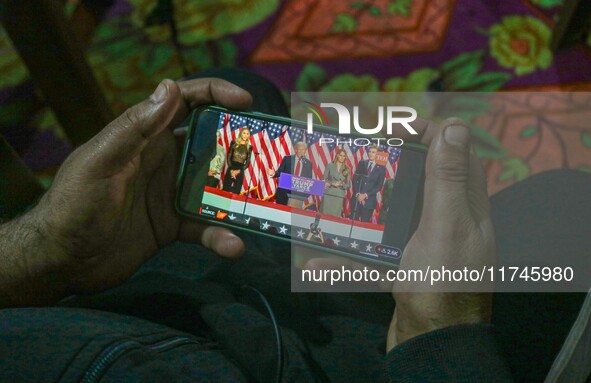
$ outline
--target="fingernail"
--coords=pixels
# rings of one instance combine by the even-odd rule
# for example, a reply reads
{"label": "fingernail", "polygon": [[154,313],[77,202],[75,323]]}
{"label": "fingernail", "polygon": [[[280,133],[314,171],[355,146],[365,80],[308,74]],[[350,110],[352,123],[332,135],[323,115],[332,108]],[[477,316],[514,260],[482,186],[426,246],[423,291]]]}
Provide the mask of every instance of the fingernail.
{"label": "fingernail", "polygon": [[163,82],[161,82],[153,93],[150,98],[154,103],[158,104],[163,102],[166,98],[168,91],[167,87],[166,86]]}
{"label": "fingernail", "polygon": [[460,125],[452,125],[445,128],[444,134],[444,138],[447,143],[458,146],[465,147],[467,146],[470,140],[470,133],[467,127]]}
{"label": "fingernail", "polygon": [[238,257],[242,252],[242,240],[237,236],[232,233],[227,233],[223,241],[219,241],[214,244],[214,251],[221,255],[232,258]]}

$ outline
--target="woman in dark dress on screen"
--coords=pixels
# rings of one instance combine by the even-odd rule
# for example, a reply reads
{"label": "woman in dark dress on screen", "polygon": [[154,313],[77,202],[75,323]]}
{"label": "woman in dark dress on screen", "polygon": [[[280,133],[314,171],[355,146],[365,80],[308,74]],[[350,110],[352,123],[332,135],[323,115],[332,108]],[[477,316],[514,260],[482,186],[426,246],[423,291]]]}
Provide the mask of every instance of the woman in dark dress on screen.
{"label": "woman in dark dress on screen", "polygon": [[250,143],[250,130],[246,128],[241,129],[238,137],[236,141],[231,141],[230,148],[227,158],[228,167],[227,167],[223,182],[223,188],[222,190],[237,194],[240,194],[242,187],[244,176],[244,171],[249,167],[251,154],[253,149]]}

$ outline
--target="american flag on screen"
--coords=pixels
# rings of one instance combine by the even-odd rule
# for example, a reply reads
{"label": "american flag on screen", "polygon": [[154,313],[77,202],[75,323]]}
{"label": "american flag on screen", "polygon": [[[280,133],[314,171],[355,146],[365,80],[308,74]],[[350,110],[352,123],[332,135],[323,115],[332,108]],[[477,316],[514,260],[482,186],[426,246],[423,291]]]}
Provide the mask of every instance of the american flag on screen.
{"label": "american flag on screen", "polygon": [[[351,179],[360,161],[368,159],[366,146],[351,145],[347,143],[337,146],[337,136],[325,133],[315,132],[308,135],[304,129],[296,128],[289,129],[289,126],[230,114],[221,114],[220,129],[222,136],[221,143],[228,154],[231,141],[237,138],[241,128],[248,127],[251,133],[250,143],[254,147],[250,165],[245,174],[243,185],[243,193],[247,190],[256,191],[258,199],[268,199],[274,195],[276,188],[276,179],[267,176],[267,169],[277,170],[283,158],[294,153],[293,145],[301,141],[308,145],[307,156],[312,161],[313,178],[322,180],[326,165],[331,162],[339,149],[343,148],[347,153],[347,161],[351,171]],[[379,145],[377,150],[390,153],[386,168],[386,179],[395,178],[401,149],[384,145]],[[351,213],[350,200],[353,191],[350,187],[344,200],[343,213],[344,217],[348,217]],[[318,211],[322,198],[311,196],[306,202],[306,207],[315,206]],[[377,193],[377,206],[372,221],[377,222],[378,215],[382,205],[381,193]],[[340,142],[350,141],[341,137]],[[320,138],[331,139],[320,142]],[[226,174],[224,168],[221,174]]]}
{"label": "american flag on screen", "polygon": [[[267,169],[277,170],[283,157],[293,154],[293,146],[288,133],[288,126],[252,118],[228,114],[222,114],[220,123],[221,143],[228,154],[231,141],[236,140],[241,129],[247,127],[251,132],[250,143],[253,148],[249,167],[245,172],[242,191],[256,191],[258,199],[267,199],[274,195],[276,187],[276,181],[267,175]],[[225,175],[225,166],[221,173]]]}
{"label": "american flag on screen", "polygon": [[[324,133],[315,132],[307,135],[303,129],[293,129],[291,133],[294,139],[293,142],[305,141],[308,146],[307,153],[307,157],[311,160],[314,179],[322,180],[326,166],[334,158],[336,145],[336,136]],[[321,201],[321,197],[311,195],[305,203],[306,206],[315,205],[316,209],[319,209]],[[326,139],[321,143],[319,138],[325,138]],[[329,138],[334,140],[331,142]]]}
{"label": "american flag on screen", "polygon": [[[378,150],[382,152],[389,152],[388,159],[386,166],[386,175],[385,180],[395,178],[397,170],[398,161],[400,154],[401,148],[390,147],[386,145],[379,145]],[[383,193],[379,192],[376,197],[377,201],[377,205],[376,209],[372,218],[372,222],[377,223],[378,216],[382,206],[382,194]],[[364,160],[368,158],[366,153]]]}

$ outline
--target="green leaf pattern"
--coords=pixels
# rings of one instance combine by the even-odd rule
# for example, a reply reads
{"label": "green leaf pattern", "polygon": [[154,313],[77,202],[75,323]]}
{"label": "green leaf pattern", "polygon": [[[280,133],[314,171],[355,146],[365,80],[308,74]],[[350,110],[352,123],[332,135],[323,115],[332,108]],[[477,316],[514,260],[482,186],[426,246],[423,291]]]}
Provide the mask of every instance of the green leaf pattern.
{"label": "green leaf pattern", "polygon": [[536,126],[527,126],[529,127],[525,127],[521,132],[520,137],[523,139],[528,139],[535,136],[539,132],[539,128]]}
{"label": "green leaf pattern", "polygon": [[336,15],[334,24],[331,26],[331,31],[336,32],[342,32],[351,33],[355,31],[358,25],[358,23],[355,17],[347,13],[342,13]]}
{"label": "green leaf pattern", "polygon": [[498,182],[502,183],[513,180],[514,181],[520,181],[528,177],[530,173],[530,168],[521,158],[517,157],[511,157],[502,161],[503,170],[498,178]]}
{"label": "green leaf pattern", "polygon": [[[246,30],[266,19],[279,7],[279,0],[172,0],[178,31],[178,44],[173,44],[171,27],[165,22],[148,25],[145,20],[156,10],[159,0],[126,0],[132,7],[131,26],[127,15],[105,20],[96,29],[91,48],[86,53],[105,94],[117,113],[144,98],[151,92],[160,78],[180,78],[185,73],[192,73],[215,66],[235,66],[239,49],[228,35]],[[545,25],[532,16],[506,17],[502,23],[489,29],[491,44],[490,48],[461,53],[439,66],[418,68],[405,75],[380,80],[371,74],[358,75],[342,73],[329,78],[325,69],[316,63],[308,63],[303,66],[294,86],[297,91],[357,91],[426,92],[436,83],[445,91],[466,92],[470,91],[489,92],[500,90],[515,74],[520,75],[547,68],[553,59],[550,53],[532,58],[529,67],[516,61],[519,51],[512,52],[506,45],[519,40],[521,30],[530,25],[528,31],[539,39],[534,41],[545,53],[549,33]],[[532,172],[525,160],[506,151],[501,142],[489,131],[474,123],[474,118],[486,112],[489,105],[481,100],[462,99],[449,105],[449,112],[466,120],[470,126],[475,151],[480,158],[500,162],[502,170],[498,178],[499,183],[522,180]],[[350,4],[349,11],[335,15],[331,31],[337,33],[353,33],[359,29],[358,16],[362,11],[373,17],[410,17],[414,0],[390,0],[384,5],[376,6],[372,1],[355,1]],[[26,67],[12,46],[4,30],[0,28],[0,88],[12,87],[30,80]],[[0,107],[0,124],[14,124],[13,116],[27,112],[29,106],[18,102]],[[58,123],[50,110],[44,112],[38,122],[42,129],[50,129]],[[500,71],[483,71],[483,63],[488,53],[506,70]],[[538,126],[526,126],[518,133],[521,139],[530,140],[541,133]],[[545,10],[563,5],[563,0],[529,0]],[[591,151],[591,132],[582,132],[580,136],[582,145]],[[580,165],[579,170],[591,172],[591,167]],[[73,12],[72,2],[67,2],[69,15]],[[591,47],[591,32],[586,43]]]}
{"label": "green leaf pattern", "polygon": [[547,9],[556,7],[562,5],[564,0],[531,0],[532,3],[540,7],[540,8],[544,8]]}
{"label": "green leaf pattern", "polygon": [[24,63],[14,48],[5,31],[0,24],[0,88],[5,88],[15,86],[29,80],[29,73]]}
{"label": "green leaf pattern", "polygon": [[296,91],[300,92],[311,91],[317,91],[322,85],[326,80],[326,74],[325,70],[321,67],[315,64],[310,63],[305,65],[296,81]]}
{"label": "green leaf pattern", "polygon": [[409,17],[411,13],[410,14],[410,9],[412,4],[412,0],[392,0],[387,6],[387,10],[388,14],[393,15],[400,15],[405,17]]}

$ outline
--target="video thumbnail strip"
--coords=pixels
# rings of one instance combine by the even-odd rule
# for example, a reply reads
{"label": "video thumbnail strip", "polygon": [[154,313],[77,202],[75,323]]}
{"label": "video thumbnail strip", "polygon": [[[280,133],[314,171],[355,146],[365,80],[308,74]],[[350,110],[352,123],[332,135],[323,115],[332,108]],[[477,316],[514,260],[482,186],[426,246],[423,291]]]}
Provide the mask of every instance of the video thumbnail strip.
{"label": "video thumbnail strip", "polygon": [[[253,199],[248,199],[244,196],[229,193],[213,188],[206,187],[204,193],[201,207],[199,213],[219,220],[247,226],[255,230],[272,233],[298,240],[321,242],[326,246],[337,247],[348,251],[375,257],[381,256],[398,259],[401,255],[399,249],[386,246],[382,244],[384,226],[380,225],[349,220],[288,207]],[[322,236],[315,236],[310,234],[315,224],[321,228]]]}
{"label": "video thumbnail strip", "polygon": [[[260,219],[266,219],[271,220],[289,225],[306,226],[315,221],[316,212],[299,209],[258,200],[241,195],[225,192],[214,188],[206,187],[202,199],[202,205],[208,205],[229,212],[243,214]],[[342,236],[349,236],[354,239],[367,240],[377,243],[382,243],[384,226],[382,225],[355,221],[322,214],[322,224],[324,232]]]}
{"label": "video thumbnail strip", "polygon": [[[208,205],[203,205],[199,213],[223,221],[229,221],[236,224],[241,224],[265,232],[281,235],[287,237],[292,237],[301,240],[309,240],[310,228],[295,226],[276,221],[265,219],[261,219],[254,217],[237,213],[228,212]],[[383,256],[391,257],[395,259],[399,259],[401,255],[399,249],[392,248],[378,243],[331,234],[326,234],[322,244],[342,248],[374,257]]]}

